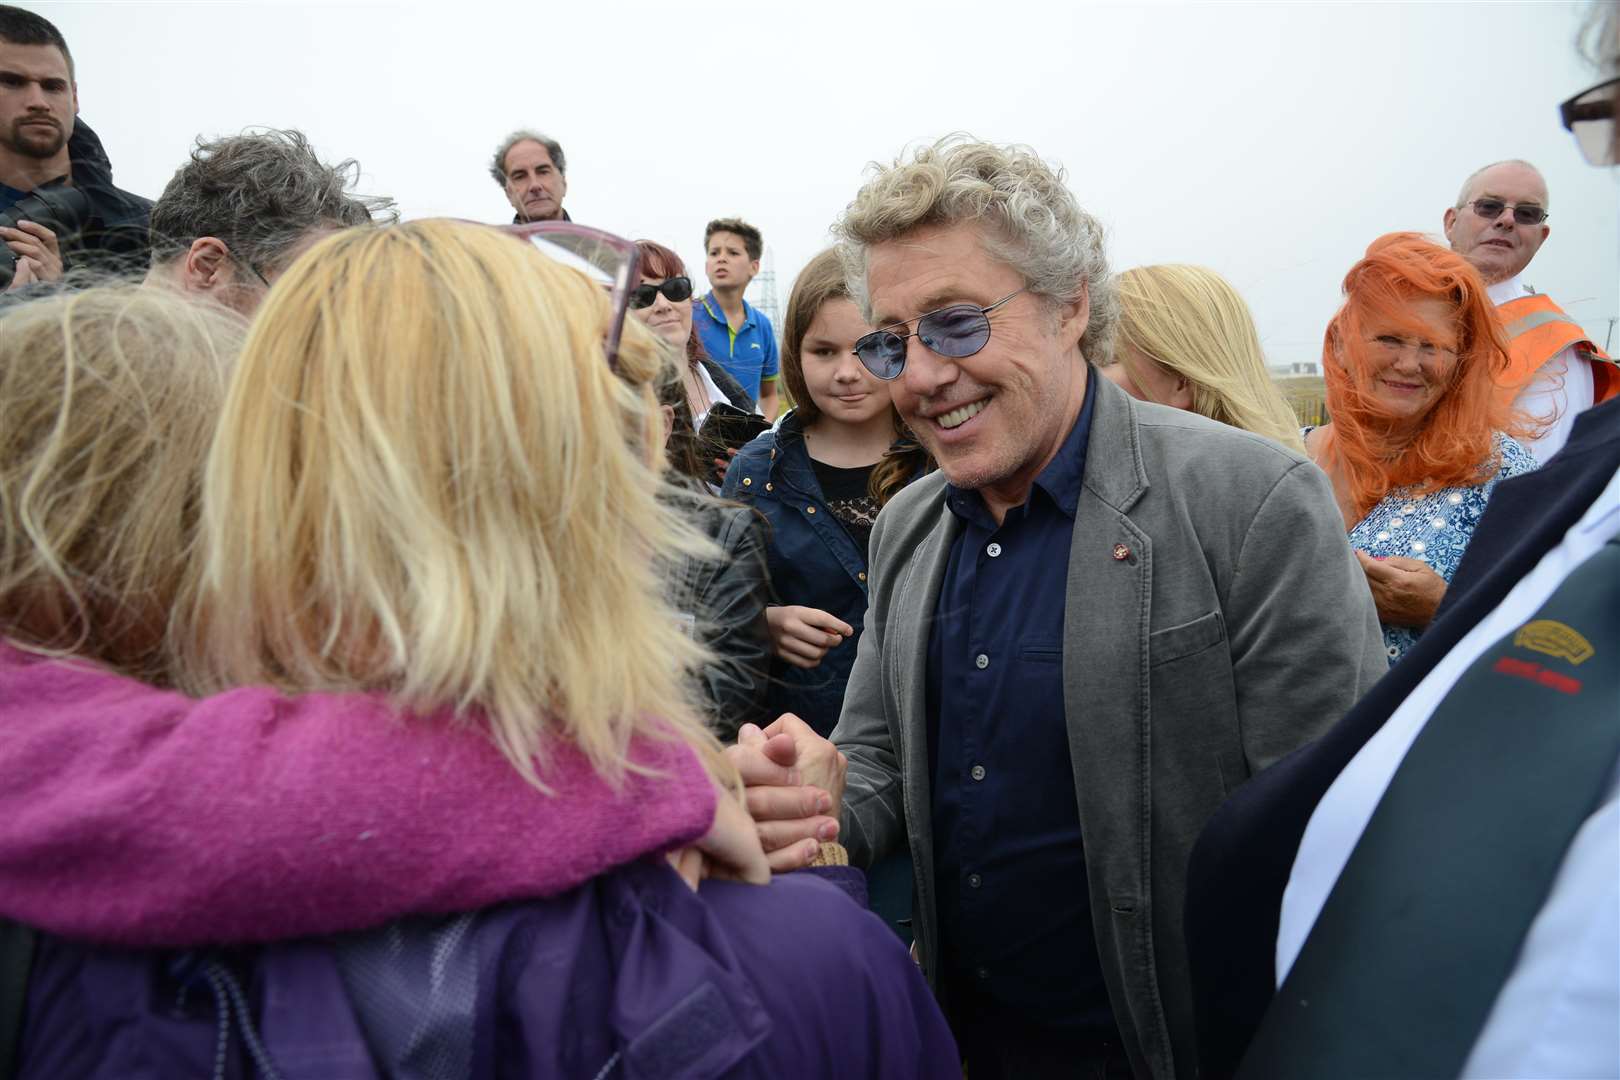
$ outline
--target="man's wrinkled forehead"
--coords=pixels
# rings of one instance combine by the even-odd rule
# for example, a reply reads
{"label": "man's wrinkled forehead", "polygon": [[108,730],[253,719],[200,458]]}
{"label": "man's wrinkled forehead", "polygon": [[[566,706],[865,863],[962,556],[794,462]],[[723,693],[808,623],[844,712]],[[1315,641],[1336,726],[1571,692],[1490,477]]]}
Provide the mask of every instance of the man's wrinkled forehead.
{"label": "man's wrinkled forehead", "polygon": [[[973,251],[984,251],[982,230],[974,226],[932,225],[917,228],[890,240],[874,245],[867,252],[867,284],[871,300],[873,325],[883,326],[901,322],[954,302],[977,300],[985,288],[970,278],[968,269],[959,262],[966,246]],[[917,268],[917,272],[902,281],[891,281],[879,292],[871,276],[872,256],[885,250],[887,255],[898,255]]]}

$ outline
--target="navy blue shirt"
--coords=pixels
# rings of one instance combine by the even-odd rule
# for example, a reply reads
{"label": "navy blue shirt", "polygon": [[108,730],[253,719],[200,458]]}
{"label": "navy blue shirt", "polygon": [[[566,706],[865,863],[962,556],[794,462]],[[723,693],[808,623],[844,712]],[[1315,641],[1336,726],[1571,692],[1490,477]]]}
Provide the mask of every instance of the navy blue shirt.
{"label": "navy blue shirt", "polygon": [[1063,701],[1062,666],[1067,567],[1093,409],[1096,374],[1092,373],[1076,423],[1058,453],[1036,479],[1025,504],[1009,511],[999,527],[976,491],[946,487],[946,504],[964,523],[949,556],[929,642],[928,705],[934,848],[944,972],[1031,1023],[1117,1039],[1094,938],[1068,735],[1068,720]]}
{"label": "navy blue shirt", "polygon": [[8,209],[26,197],[29,193],[16,189],[0,182],[0,210]]}

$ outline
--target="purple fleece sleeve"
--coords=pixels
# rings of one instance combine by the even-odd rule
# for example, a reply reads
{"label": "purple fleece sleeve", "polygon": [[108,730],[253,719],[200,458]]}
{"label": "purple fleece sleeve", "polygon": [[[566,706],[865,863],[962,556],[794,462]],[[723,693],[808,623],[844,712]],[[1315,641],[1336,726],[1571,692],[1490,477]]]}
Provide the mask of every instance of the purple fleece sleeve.
{"label": "purple fleece sleeve", "polygon": [[716,791],[697,757],[683,745],[648,740],[633,746],[633,760],[660,771],[656,778],[629,776],[617,792],[571,747],[558,745],[543,775],[551,797],[528,785],[481,731],[397,716],[378,697],[313,693],[291,697],[263,688],[245,688],[198,701],[82,665],[40,659],[0,646],[0,914],[64,936],[128,945],[180,947],[221,942],[250,942],[371,927],[406,914],[461,910],[563,892],[617,865],[688,842],[709,830]]}

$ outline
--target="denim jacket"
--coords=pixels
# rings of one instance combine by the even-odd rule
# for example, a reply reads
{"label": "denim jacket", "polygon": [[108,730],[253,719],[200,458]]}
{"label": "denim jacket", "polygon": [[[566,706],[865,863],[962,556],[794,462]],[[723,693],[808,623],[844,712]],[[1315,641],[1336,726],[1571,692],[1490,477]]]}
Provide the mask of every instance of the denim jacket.
{"label": "denim jacket", "polygon": [[859,546],[830,511],[815,474],[796,412],[785,415],[776,429],[761,434],[738,452],[727,472],[721,496],[752,506],[764,516],[769,526],[768,563],[774,603],[823,609],[852,626],[855,635],[829,651],[817,667],[806,670],[785,663],[773,655],[766,701],[770,718],[792,711],[821,734],[828,735],[838,720],[867,605],[867,564]]}

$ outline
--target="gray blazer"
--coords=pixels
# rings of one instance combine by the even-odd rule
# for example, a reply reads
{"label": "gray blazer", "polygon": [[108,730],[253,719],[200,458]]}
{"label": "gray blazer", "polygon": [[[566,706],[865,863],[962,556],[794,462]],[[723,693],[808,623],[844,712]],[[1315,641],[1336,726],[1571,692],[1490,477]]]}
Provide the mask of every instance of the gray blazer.
{"label": "gray blazer", "polygon": [[[1389,667],[1376,611],[1324,474],[1305,458],[1258,436],[1178,410],[1137,402],[1093,370],[1097,391],[1068,570],[1063,673],[1065,706],[1095,933],[1114,1014],[1138,1077],[1194,1076],[1197,1057],[1182,919],[1189,852],[1207,819],[1236,785],[1334,724]],[[943,503],[943,476],[937,472],[906,487],[880,514],[871,541],[869,610],[834,741],[850,760],[841,839],[862,866],[910,841],[917,893],[915,933],[924,972],[936,986],[938,941],[925,710],[929,627],[958,522]]]}

